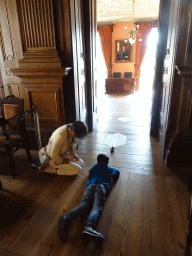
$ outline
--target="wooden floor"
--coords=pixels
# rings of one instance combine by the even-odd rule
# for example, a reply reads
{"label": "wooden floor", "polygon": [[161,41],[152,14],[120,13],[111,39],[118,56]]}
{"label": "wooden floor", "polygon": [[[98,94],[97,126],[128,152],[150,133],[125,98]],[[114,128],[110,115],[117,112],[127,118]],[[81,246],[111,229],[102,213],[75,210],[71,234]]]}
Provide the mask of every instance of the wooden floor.
{"label": "wooden floor", "polygon": [[[188,224],[187,216],[190,199],[190,195],[186,187],[189,169],[183,168],[168,168],[161,157],[158,142],[149,136],[150,118],[150,98],[137,93],[133,95],[110,95],[102,94],[99,98],[98,114],[99,120],[96,128],[82,142],[79,148],[78,153],[85,163],[83,171],[76,177],[58,176],[33,171],[29,166],[24,151],[15,154],[15,160],[17,165],[18,175],[14,180],[9,174],[9,167],[5,159],[1,159],[1,179],[5,190],[1,193],[0,232],[0,255],[47,256],[97,256],[101,255],[112,256],[171,256],[175,255],[181,256],[186,237],[185,231]],[[67,213],[80,202],[88,175],[89,168],[96,163],[96,158],[99,153],[104,153],[110,155],[110,165],[120,170],[120,178],[108,196],[102,217],[97,228],[105,237],[105,241],[101,246],[92,242],[84,241],[81,233],[84,222],[77,222],[72,228],[68,239],[65,244],[58,240],[57,233],[57,224],[59,216]],[[115,148],[115,152],[111,156],[109,146],[103,142],[109,134],[117,132],[127,135],[127,142],[122,146]],[[36,152],[33,152],[33,157],[37,156]]]}

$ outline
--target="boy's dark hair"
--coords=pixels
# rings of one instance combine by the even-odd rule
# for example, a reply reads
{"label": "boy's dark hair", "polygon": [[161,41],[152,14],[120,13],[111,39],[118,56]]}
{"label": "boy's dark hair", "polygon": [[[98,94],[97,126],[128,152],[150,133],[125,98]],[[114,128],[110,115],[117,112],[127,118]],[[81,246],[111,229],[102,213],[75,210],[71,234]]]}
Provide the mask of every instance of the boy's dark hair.
{"label": "boy's dark hair", "polygon": [[77,138],[81,139],[87,135],[88,131],[87,127],[83,122],[79,121],[75,121],[71,126],[72,127],[72,131],[74,132],[77,137]]}
{"label": "boy's dark hair", "polygon": [[97,157],[97,163],[108,163],[109,161],[109,157],[103,154],[99,154]]}

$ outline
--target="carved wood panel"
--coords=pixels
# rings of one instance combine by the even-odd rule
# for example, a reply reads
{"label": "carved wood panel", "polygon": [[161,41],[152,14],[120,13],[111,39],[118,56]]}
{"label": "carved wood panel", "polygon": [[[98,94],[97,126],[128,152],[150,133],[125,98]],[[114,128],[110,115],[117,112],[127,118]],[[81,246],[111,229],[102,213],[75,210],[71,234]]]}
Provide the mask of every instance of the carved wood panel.
{"label": "carved wood panel", "polygon": [[[179,103],[179,108],[177,122],[176,133],[181,133],[184,131],[188,131],[192,132],[192,68],[182,67],[177,67],[178,72],[182,77],[181,89]],[[188,74],[185,73],[187,72]]]}
{"label": "carved wood panel", "polygon": [[54,84],[54,87],[49,84],[37,85],[39,84],[23,84],[21,85],[22,89],[22,95],[24,100],[25,106],[25,110],[28,110],[32,105],[37,106],[38,111],[41,124],[45,124],[56,125],[62,124],[64,119],[64,115],[62,105],[62,94],[60,85]]}
{"label": "carved wood panel", "polygon": [[11,23],[11,19],[9,10],[8,5],[9,1],[7,0],[1,0],[0,3],[0,35],[1,51],[3,56],[3,60],[5,61],[7,60],[11,60],[15,58],[15,56],[13,44],[13,39]]}
{"label": "carved wood panel", "polygon": [[52,0],[36,0],[38,1],[30,0],[17,0],[21,32],[22,42],[24,53],[28,48],[45,47],[55,47],[55,37],[54,24],[53,13]]}
{"label": "carved wood panel", "polygon": [[3,60],[4,62],[6,58],[5,46],[4,43],[2,30],[1,23],[0,24],[0,44],[1,52]]}
{"label": "carved wood panel", "polygon": [[170,109],[171,105],[172,85],[174,77],[174,70],[177,51],[176,53],[176,47],[178,42],[179,22],[180,18],[179,14],[181,9],[181,0],[174,1],[172,0],[170,2],[170,9],[168,25],[168,33],[166,49],[166,54],[164,60],[163,68],[162,83],[162,99],[163,99],[161,107],[160,116],[160,122],[159,139],[162,151],[162,155],[164,156],[165,154],[165,150],[168,138],[166,133],[167,133],[169,118]]}

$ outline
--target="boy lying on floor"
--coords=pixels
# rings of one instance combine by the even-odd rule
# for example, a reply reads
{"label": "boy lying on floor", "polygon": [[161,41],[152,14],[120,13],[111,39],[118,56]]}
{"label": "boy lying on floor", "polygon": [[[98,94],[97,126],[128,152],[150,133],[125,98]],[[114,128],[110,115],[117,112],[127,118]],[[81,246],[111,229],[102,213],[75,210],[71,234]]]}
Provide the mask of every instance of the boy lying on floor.
{"label": "boy lying on floor", "polygon": [[65,242],[71,225],[78,217],[83,217],[90,212],[90,214],[83,230],[83,235],[85,238],[89,238],[96,242],[102,241],[105,239],[103,235],[95,231],[96,226],[98,221],[101,216],[104,206],[106,198],[114,182],[116,182],[119,177],[120,173],[117,169],[113,168],[108,165],[109,161],[109,157],[100,153],[97,157],[97,164],[92,167],[89,171],[89,179],[86,184],[86,188],[83,195],[82,199],[79,205],[75,207],[72,211],[65,216],[60,216],[58,224],[58,236],[61,241]]}

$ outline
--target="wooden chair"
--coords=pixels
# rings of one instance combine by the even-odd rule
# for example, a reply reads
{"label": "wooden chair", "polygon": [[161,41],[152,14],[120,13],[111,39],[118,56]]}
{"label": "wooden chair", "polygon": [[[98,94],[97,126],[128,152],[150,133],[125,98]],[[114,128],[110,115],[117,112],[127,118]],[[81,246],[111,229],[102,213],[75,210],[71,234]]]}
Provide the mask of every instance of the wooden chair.
{"label": "wooden chair", "polygon": [[124,72],[124,78],[132,78],[132,72]]}
{"label": "wooden chair", "polygon": [[[36,134],[40,131],[39,126],[39,120],[36,106],[35,108],[33,105],[29,111],[23,112],[24,107],[23,106],[23,100],[15,97],[11,95],[10,97],[4,99],[0,99],[1,112],[2,116],[0,118],[0,124],[2,135],[0,138],[0,155],[8,157],[9,162],[12,174],[15,179],[16,173],[16,168],[13,159],[13,154],[21,148],[24,148],[27,154],[30,165],[34,168],[38,168],[38,166],[35,166],[32,159],[29,148],[29,142],[26,129],[25,116],[30,114],[34,117],[36,130]],[[40,138],[40,142],[38,141],[38,146],[41,147],[41,139],[39,134],[37,137],[38,140]]]}
{"label": "wooden chair", "polygon": [[113,78],[121,78],[121,72],[113,72]]}

